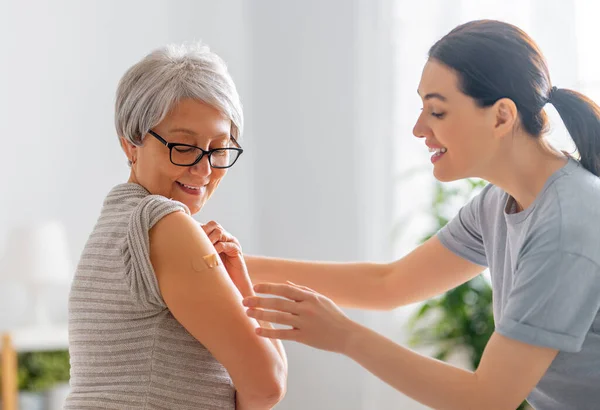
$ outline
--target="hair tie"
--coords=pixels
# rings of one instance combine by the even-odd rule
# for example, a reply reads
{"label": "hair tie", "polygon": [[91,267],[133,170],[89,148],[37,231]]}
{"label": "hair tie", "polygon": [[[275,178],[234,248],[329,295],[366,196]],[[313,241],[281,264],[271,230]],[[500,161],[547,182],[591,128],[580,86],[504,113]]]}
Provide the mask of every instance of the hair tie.
{"label": "hair tie", "polygon": [[558,89],[558,87],[554,86],[551,88],[545,103],[552,103],[553,98],[555,94]]}

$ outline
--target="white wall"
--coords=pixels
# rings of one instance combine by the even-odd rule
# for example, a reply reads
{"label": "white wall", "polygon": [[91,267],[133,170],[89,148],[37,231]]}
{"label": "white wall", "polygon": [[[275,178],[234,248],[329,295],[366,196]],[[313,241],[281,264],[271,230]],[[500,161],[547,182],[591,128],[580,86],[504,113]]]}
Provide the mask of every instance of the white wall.
{"label": "white wall", "polygon": [[[69,235],[73,259],[77,258],[94,223],[104,196],[112,186],[127,179],[128,170],[113,127],[113,103],[117,82],[127,68],[151,50],[166,43],[203,39],[226,60],[243,96],[248,96],[246,26],[241,0],[213,1],[93,1],[61,0],[30,2],[2,2],[0,46],[3,52],[0,76],[3,159],[0,163],[3,199],[0,205],[0,238],[13,226],[32,221],[58,218],[65,223]],[[251,155],[246,156],[231,172],[207,208],[207,217],[215,217],[227,224],[236,226],[241,240],[254,244],[253,228],[252,169]]]}
{"label": "white wall", "polygon": [[[359,234],[362,221],[361,195],[364,191],[359,166],[356,162],[357,132],[354,120],[357,105],[356,92],[357,69],[355,59],[358,48],[356,28],[357,14],[356,1],[334,0],[328,2],[310,0],[299,2],[261,1],[248,6],[248,16],[252,24],[252,57],[253,61],[251,115],[252,138],[256,140],[255,185],[258,242],[262,253],[284,257],[335,260],[356,260],[362,257],[362,244]],[[279,408],[292,410],[309,409],[363,409],[365,372],[348,359],[295,344],[287,343],[290,371],[288,394]]]}
{"label": "white wall", "polygon": [[[202,39],[227,61],[241,94],[247,118],[247,134],[242,143],[246,151],[199,217],[203,220],[216,219],[238,236],[247,252],[308,259],[355,260],[367,256],[361,234],[365,232],[365,193],[370,179],[363,163],[357,163],[365,146],[355,120],[360,107],[356,82],[361,74],[356,62],[365,45],[359,42],[356,29],[359,16],[356,0],[286,2],[272,1],[120,1],[114,0],[92,1],[62,0],[0,3],[0,49],[4,51],[0,71],[0,97],[2,156],[0,167],[2,178],[0,209],[0,250],[11,227],[56,218],[65,223],[75,263],[95,222],[104,197],[112,186],[127,179],[128,169],[115,134],[113,124],[113,102],[117,82],[126,69],[153,48],[169,42]],[[289,343],[290,371],[288,395],[278,409],[363,409],[365,371],[346,358]],[[364,315],[351,312],[352,317],[365,321]]]}

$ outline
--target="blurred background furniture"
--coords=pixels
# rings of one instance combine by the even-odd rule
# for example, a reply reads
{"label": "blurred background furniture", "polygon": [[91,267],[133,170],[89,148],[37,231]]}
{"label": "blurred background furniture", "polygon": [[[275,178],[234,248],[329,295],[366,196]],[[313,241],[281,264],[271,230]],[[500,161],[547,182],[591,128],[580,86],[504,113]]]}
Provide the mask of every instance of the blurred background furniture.
{"label": "blurred background furniture", "polygon": [[[44,366],[44,355],[50,355],[55,362],[57,357],[62,358],[63,378],[68,361],[68,328],[67,324],[68,312],[68,294],[72,273],[65,230],[59,221],[47,221],[31,225],[17,227],[8,232],[4,255],[0,263],[0,333],[2,337],[1,364],[2,410],[33,410],[42,406],[46,409],[47,394],[41,391],[52,388],[52,375],[48,375],[48,365]],[[30,368],[29,362],[18,361],[18,357],[30,357],[34,354],[35,369]],[[19,390],[23,390],[21,396],[19,401]]]}

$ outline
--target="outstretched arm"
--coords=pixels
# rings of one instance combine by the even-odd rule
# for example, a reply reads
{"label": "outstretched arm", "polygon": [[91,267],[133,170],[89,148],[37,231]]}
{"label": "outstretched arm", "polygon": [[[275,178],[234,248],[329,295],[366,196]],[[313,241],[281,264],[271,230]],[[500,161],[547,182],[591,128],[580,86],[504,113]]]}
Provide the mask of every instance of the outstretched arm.
{"label": "outstretched arm", "polygon": [[399,391],[426,405],[436,409],[515,409],[527,396],[543,376],[557,354],[557,350],[528,344],[494,333],[487,346],[478,369],[471,372],[419,354],[398,345],[383,336],[348,319],[332,301],[307,288],[291,284],[264,284],[256,286],[256,292],[286,297],[288,299],[247,297],[243,303],[249,307],[248,316],[290,326],[292,329],[257,329],[257,333],[264,337],[297,341],[318,348],[344,354]]}
{"label": "outstretched arm", "polygon": [[426,242],[398,261],[386,264],[380,263],[341,263],[301,261],[245,255],[246,262],[253,282],[284,283],[288,281],[309,287],[333,300],[336,304],[345,307],[379,310],[389,310],[404,305],[421,301],[440,294],[461,284],[481,273],[485,268],[458,256],[442,245],[438,238],[434,236]]}

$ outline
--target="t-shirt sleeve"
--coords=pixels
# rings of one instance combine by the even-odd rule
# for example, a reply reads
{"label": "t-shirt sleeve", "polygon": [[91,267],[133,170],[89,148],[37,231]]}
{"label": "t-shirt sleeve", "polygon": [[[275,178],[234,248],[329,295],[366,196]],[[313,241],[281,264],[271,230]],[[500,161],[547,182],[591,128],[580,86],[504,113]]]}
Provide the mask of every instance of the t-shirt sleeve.
{"label": "t-shirt sleeve", "polygon": [[481,205],[486,189],[475,197],[460,209],[459,213],[437,233],[437,237],[444,246],[457,255],[474,263],[483,266],[488,266],[483,240],[480,221]]}
{"label": "t-shirt sleeve", "polygon": [[584,257],[570,253],[557,251],[558,252],[545,252],[523,257],[517,265],[513,288],[508,297],[503,314],[496,326],[496,331],[505,336],[530,344],[548,347],[568,352],[579,352],[600,308],[600,269],[595,263]]}
{"label": "t-shirt sleeve", "polygon": [[164,309],[166,305],[161,295],[156,277],[150,259],[149,231],[160,219],[173,212],[182,211],[189,214],[188,208],[182,203],[157,195],[148,195],[135,208],[129,220],[126,237],[122,247],[122,253],[125,266],[125,277],[131,293],[135,300],[146,307]]}

